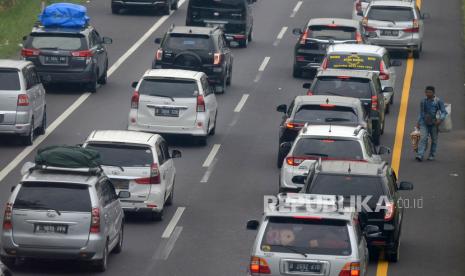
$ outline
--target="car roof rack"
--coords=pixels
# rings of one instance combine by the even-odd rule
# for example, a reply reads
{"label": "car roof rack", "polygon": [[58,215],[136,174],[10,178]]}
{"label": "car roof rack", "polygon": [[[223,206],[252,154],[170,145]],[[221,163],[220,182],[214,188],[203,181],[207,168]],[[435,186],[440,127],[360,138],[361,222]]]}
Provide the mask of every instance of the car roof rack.
{"label": "car roof rack", "polygon": [[100,167],[89,168],[83,167],[85,168],[76,168],[60,167],[52,166],[40,165],[36,164],[36,165],[30,168],[29,167],[29,172],[32,172],[31,173],[36,170],[51,171],[62,172],[77,173],[91,175],[97,175],[103,172],[103,169],[99,166]]}

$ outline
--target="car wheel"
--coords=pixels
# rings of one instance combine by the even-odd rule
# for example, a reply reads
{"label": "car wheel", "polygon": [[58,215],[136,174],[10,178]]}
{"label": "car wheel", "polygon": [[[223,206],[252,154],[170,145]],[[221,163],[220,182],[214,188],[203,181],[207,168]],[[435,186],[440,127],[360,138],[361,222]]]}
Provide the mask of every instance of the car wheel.
{"label": "car wheel", "polygon": [[387,261],[392,262],[397,262],[399,261],[400,253],[400,235],[399,238],[396,243],[394,247],[390,250],[387,251],[386,256]]}
{"label": "car wheel", "polygon": [[162,11],[163,15],[170,15],[171,8],[171,4],[169,3],[167,3],[165,7],[164,7]]}
{"label": "car wheel", "polygon": [[251,30],[248,36],[248,38],[249,42],[253,41],[253,28],[251,28]]}
{"label": "car wheel", "polygon": [[38,128],[37,133],[39,135],[44,135],[46,131],[47,125],[47,115],[45,107],[44,110],[41,126]]}
{"label": "car wheel", "polygon": [[173,182],[172,189],[170,194],[168,198],[165,203],[167,206],[171,206],[173,204],[174,196],[174,191],[175,185],[173,180]]}
{"label": "car wheel", "polygon": [[87,87],[86,87],[88,91],[88,92],[92,93],[96,93],[97,91],[97,83],[98,73],[95,77],[95,80],[91,81],[88,84],[87,82]]}
{"label": "car wheel", "polygon": [[246,39],[239,41],[239,46],[242,48],[247,48],[249,40],[248,37]]}
{"label": "car wheel", "polygon": [[222,82],[221,85],[219,85],[215,86],[215,93],[218,94],[224,94],[226,90],[227,76],[224,76],[221,82]]}
{"label": "car wheel", "polygon": [[14,268],[14,267],[16,263],[16,258],[12,257],[7,257],[1,256],[0,259],[1,262],[6,266],[11,269]]}
{"label": "car wheel", "polygon": [[210,136],[214,136],[216,132],[217,120],[217,115],[216,113],[214,121],[214,125],[209,134]]}
{"label": "car wheel", "polygon": [[121,225],[121,228],[119,233],[118,242],[116,246],[115,247],[112,252],[116,254],[117,254],[121,253],[123,249],[124,233],[124,227],[125,226]]}
{"label": "car wheel", "polygon": [[108,60],[105,67],[105,71],[103,75],[99,78],[98,83],[98,84],[105,85],[107,82],[108,74],[107,76],[108,64]]}
{"label": "car wheel", "polygon": [[95,270],[98,272],[105,272],[107,268],[108,254],[108,241],[106,245],[105,245],[102,259],[96,261],[95,264]]}
{"label": "car wheel", "polygon": [[232,75],[232,63],[231,66],[229,68],[228,76],[226,81],[226,85],[229,86],[231,85]]}
{"label": "car wheel", "polygon": [[302,70],[300,69],[295,66],[293,68],[293,77],[296,78],[301,78],[302,76]]}
{"label": "car wheel", "polygon": [[119,6],[112,4],[111,7],[112,14],[119,14],[121,9]]}
{"label": "car wheel", "polygon": [[390,99],[389,104],[392,105],[394,104],[394,94],[393,94]]}
{"label": "car wheel", "polygon": [[414,50],[413,53],[413,57],[414,59],[418,59],[420,58],[421,48],[417,50]]}
{"label": "car wheel", "polygon": [[22,136],[21,139],[22,144],[25,146],[29,146],[33,144],[34,138],[34,119],[32,119],[31,122],[31,128],[26,136]]}
{"label": "car wheel", "polygon": [[389,114],[390,110],[390,103],[388,103],[385,108],[385,114]]}
{"label": "car wheel", "polygon": [[172,3],[171,9],[173,10],[177,10],[178,8],[178,1],[176,1],[178,0],[174,1],[174,3]]}

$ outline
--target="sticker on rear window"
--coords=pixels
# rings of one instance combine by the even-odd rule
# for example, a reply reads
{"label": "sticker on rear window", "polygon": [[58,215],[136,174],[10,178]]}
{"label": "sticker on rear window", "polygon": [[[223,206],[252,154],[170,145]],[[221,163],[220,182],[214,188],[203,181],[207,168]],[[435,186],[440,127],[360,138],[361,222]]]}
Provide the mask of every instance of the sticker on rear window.
{"label": "sticker on rear window", "polygon": [[329,68],[340,69],[345,69],[366,70],[378,70],[378,58],[371,56],[349,55],[329,55],[328,66]]}

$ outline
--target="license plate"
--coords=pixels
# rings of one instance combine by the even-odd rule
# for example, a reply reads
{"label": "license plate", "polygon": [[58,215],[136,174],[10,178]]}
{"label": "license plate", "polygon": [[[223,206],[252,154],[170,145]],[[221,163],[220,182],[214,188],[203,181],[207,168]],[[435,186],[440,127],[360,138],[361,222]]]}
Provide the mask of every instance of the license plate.
{"label": "license plate", "polygon": [[384,36],[397,36],[399,35],[399,31],[397,30],[381,30],[381,35]]}
{"label": "license plate", "polygon": [[179,109],[175,108],[155,108],[155,116],[159,116],[174,117],[179,117]]}
{"label": "license plate", "polygon": [[66,65],[67,63],[67,57],[63,56],[45,56],[44,59],[46,64],[62,65]]}
{"label": "license plate", "polygon": [[39,224],[35,224],[34,227],[34,232],[37,233],[52,233],[67,234],[68,230],[68,226],[66,225],[55,225]]}
{"label": "license plate", "polygon": [[116,179],[112,179],[111,181],[115,189],[119,189],[128,190],[129,188],[129,182],[128,180]]}
{"label": "license plate", "polygon": [[311,273],[321,273],[322,268],[322,264],[318,263],[313,263],[293,262],[288,262],[288,271],[291,272]]}

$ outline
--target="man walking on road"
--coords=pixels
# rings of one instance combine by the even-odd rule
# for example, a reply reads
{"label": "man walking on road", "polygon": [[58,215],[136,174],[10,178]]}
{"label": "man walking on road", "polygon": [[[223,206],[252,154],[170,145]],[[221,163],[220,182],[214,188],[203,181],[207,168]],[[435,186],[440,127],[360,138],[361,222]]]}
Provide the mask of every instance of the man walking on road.
{"label": "man walking on road", "polygon": [[418,119],[417,126],[420,130],[420,140],[416,160],[420,162],[422,161],[427,148],[428,142],[428,137],[431,137],[431,146],[429,155],[428,160],[434,160],[435,158],[438,140],[438,127],[446,117],[447,113],[444,104],[442,100],[435,96],[435,88],[432,86],[427,86],[425,90],[426,98],[423,99],[420,104],[420,114]]}

